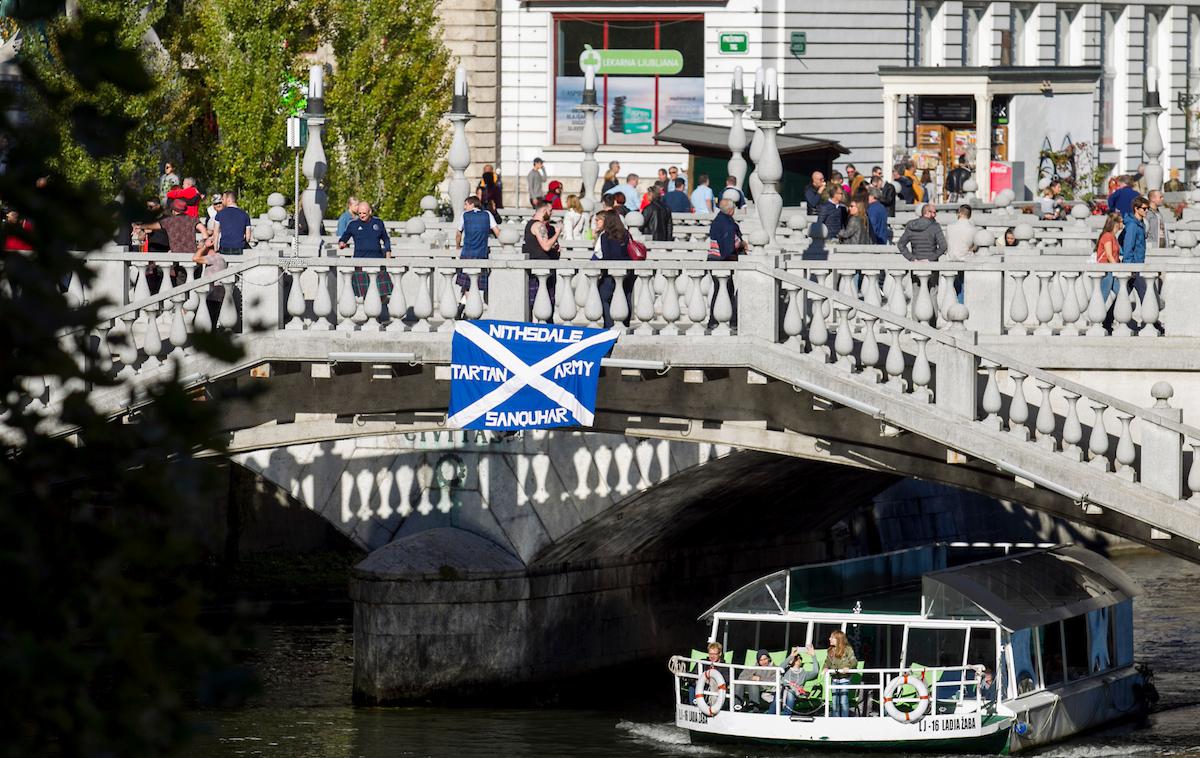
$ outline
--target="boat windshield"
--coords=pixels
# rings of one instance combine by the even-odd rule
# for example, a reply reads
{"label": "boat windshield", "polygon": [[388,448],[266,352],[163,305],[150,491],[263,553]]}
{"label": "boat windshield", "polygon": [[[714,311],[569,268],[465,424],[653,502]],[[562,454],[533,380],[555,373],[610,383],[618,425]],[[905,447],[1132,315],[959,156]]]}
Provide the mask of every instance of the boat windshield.
{"label": "boat windshield", "polygon": [[787,577],[787,571],[783,570],[763,577],[741,588],[725,598],[700,617],[709,619],[715,612],[781,614],[785,612]]}

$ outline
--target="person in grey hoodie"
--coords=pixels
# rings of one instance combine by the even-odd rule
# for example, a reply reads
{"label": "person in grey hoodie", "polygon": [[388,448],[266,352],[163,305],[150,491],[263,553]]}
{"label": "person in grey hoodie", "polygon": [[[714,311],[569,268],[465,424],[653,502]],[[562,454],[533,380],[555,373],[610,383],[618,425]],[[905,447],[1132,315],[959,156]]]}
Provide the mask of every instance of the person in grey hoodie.
{"label": "person in grey hoodie", "polygon": [[932,204],[926,204],[922,207],[921,216],[907,223],[898,244],[899,252],[908,260],[936,261],[947,251],[947,244],[944,234],[936,219],[936,207]]}
{"label": "person in grey hoodie", "polygon": [[806,665],[800,647],[793,647],[790,656],[784,663],[782,678],[783,700],[781,714],[790,716],[793,712],[797,699],[801,697],[807,698],[809,694],[805,686],[807,682],[817,679],[819,673],[815,659],[811,655]]}

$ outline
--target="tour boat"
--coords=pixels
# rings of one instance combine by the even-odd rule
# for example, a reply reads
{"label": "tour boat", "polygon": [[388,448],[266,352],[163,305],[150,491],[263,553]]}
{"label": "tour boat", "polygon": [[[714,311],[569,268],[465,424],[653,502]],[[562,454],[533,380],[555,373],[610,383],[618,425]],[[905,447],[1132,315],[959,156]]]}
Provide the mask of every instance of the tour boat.
{"label": "tour boat", "polygon": [[[1044,745],[1119,719],[1144,713],[1156,698],[1148,669],[1133,662],[1132,600],[1139,588],[1123,571],[1093,552],[1071,545],[1026,549],[937,544],[880,555],[789,569],[770,574],[732,593],[700,618],[710,623],[709,643],[721,643],[719,663],[712,664],[704,649],[670,659],[677,725],[689,731],[692,741],[737,741],[821,749],[1006,753]],[[791,713],[785,712],[781,666],[792,650],[814,647],[800,655],[814,677],[796,693]],[[840,685],[823,666],[830,632],[844,631],[859,666],[839,676]],[[850,717],[831,716],[831,691],[848,692]],[[768,650],[771,666],[758,667],[756,653]]]}

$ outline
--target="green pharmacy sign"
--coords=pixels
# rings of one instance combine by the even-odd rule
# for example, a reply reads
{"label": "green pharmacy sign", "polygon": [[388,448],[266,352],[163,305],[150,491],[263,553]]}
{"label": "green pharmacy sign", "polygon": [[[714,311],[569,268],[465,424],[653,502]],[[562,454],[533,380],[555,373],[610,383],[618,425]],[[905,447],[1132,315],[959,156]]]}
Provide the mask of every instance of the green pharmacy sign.
{"label": "green pharmacy sign", "polygon": [[746,54],[748,51],[748,33],[743,31],[738,31],[734,32],[723,32],[718,35],[719,47],[719,53],[727,55],[735,55]]}
{"label": "green pharmacy sign", "polygon": [[675,50],[632,49],[610,50],[596,50],[587,45],[579,58],[580,67],[586,71],[589,66],[594,68],[596,75],[674,75],[679,73],[683,66],[682,52]]}

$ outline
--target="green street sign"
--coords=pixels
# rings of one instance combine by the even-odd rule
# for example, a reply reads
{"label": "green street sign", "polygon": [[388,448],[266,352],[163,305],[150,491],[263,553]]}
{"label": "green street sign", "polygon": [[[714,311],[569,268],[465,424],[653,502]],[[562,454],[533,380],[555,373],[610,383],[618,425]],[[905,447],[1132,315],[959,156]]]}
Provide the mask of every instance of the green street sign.
{"label": "green street sign", "polygon": [[748,53],[748,32],[736,31],[734,32],[723,32],[719,33],[719,53],[727,55],[740,55]]}
{"label": "green street sign", "polygon": [[792,32],[790,38],[790,51],[792,55],[798,57],[802,56],[806,53],[807,41],[806,32],[801,31],[797,32]]}
{"label": "green street sign", "polygon": [[594,67],[596,75],[673,75],[682,71],[683,61],[681,51],[675,50],[633,49],[611,50],[596,50],[586,45],[584,50],[581,54],[579,60],[581,68]]}

